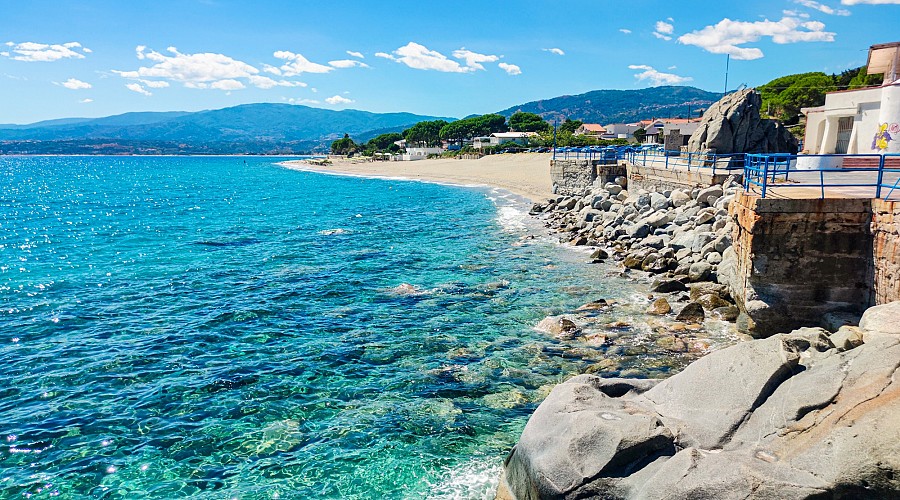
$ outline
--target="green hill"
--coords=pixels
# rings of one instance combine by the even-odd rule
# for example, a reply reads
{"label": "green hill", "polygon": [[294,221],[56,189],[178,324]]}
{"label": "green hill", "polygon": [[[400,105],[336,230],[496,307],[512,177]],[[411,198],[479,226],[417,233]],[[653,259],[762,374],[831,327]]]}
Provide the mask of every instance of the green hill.
{"label": "green hill", "polygon": [[624,122],[633,122],[641,119],[687,117],[689,111],[696,117],[699,109],[707,107],[721,98],[722,94],[684,86],[663,86],[634,90],[598,90],[576,95],[569,95],[530,102],[497,112],[507,117],[518,111],[535,113],[550,121],[557,120],[561,122],[567,118],[584,122],[604,124]]}

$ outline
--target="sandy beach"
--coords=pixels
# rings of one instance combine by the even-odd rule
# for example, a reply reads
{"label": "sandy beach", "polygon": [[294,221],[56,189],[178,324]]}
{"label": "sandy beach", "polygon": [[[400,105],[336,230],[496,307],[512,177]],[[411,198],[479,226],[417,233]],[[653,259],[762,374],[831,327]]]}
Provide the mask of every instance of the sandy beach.
{"label": "sandy beach", "polygon": [[550,179],[550,163],[551,155],[547,153],[519,153],[487,156],[477,160],[447,159],[438,159],[400,162],[358,162],[351,160],[333,161],[331,165],[323,166],[315,165],[302,161],[292,161],[281,163],[287,168],[352,175],[406,179],[437,182],[460,185],[481,185],[501,188],[522,196],[534,202],[543,201],[552,195],[552,187]]}

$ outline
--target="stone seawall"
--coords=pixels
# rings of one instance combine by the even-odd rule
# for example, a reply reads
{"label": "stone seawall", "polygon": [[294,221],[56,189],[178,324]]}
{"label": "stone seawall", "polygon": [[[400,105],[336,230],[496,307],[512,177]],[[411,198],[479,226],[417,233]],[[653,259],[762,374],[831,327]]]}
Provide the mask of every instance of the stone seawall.
{"label": "stone seawall", "polygon": [[738,326],[755,336],[765,336],[775,331],[813,325],[832,327],[857,319],[866,307],[900,299],[900,207],[896,203],[865,199],[793,199],[761,198],[741,192],[732,205],[734,262],[731,274],[726,280],[743,315]]}
{"label": "stone seawall", "polygon": [[900,203],[877,200],[872,200],[872,209],[873,263],[874,299],[877,305],[900,300]]}

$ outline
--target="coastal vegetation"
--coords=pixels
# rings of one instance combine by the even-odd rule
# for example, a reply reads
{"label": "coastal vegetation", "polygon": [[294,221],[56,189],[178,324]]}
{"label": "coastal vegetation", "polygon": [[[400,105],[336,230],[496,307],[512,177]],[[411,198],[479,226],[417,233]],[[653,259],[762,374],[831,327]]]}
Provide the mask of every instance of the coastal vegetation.
{"label": "coastal vegetation", "polygon": [[795,124],[800,120],[801,108],[824,105],[826,93],[835,91],[859,88],[880,84],[882,80],[882,75],[867,75],[865,66],[857,68],[843,71],[839,74],[828,75],[822,72],[813,72],[789,75],[777,78],[757,88],[761,95],[763,102],[761,112],[769,117],[778,119],[787,124]]}

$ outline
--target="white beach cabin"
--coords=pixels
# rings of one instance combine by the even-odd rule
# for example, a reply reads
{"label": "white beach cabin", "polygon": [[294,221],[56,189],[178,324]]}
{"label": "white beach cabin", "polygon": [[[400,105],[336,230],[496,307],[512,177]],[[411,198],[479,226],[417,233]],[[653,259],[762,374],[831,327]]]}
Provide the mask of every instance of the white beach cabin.
{"label": "white beach cabin", "polygon": [[[827,155],[900,153],[900,42],[872,45],[869,50],[867,65],[868,74],[885,74],[882,86],[840,91],[827,93],[824,106],[801,109],[807,118],[803,151],[808,154]],[[807,168],[837,168],[844,164],[844,158],[838,157],[818,157],[812,163],[798,159],[798,168],[803,169],[805,163]]]}

